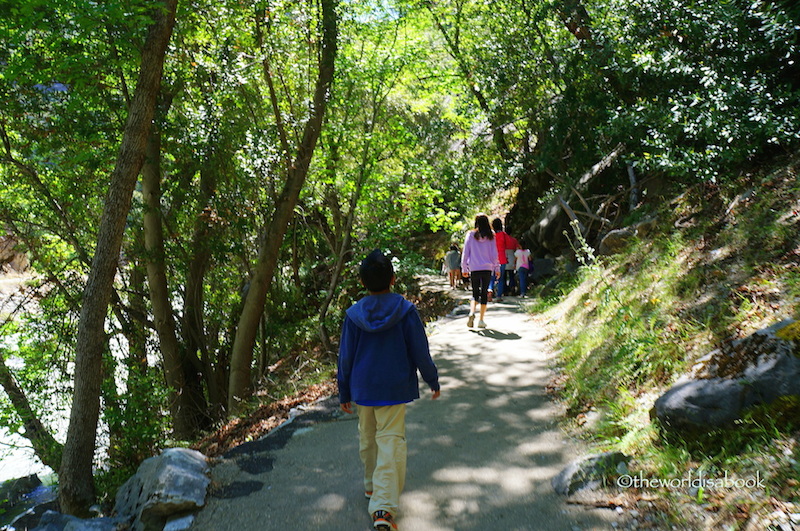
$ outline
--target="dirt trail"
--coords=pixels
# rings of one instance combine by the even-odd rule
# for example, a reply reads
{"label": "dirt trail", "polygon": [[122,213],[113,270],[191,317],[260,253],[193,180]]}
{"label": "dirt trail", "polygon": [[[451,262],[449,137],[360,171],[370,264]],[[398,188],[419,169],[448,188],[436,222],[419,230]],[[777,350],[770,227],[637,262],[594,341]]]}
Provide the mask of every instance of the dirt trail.
{"label": "dirt trail", "polygon": [[[444,318],[431,327],[430,340],[432,354],[440,370],[442,397],[433,402],[426,388],[421,399],[410,405],[407,413],[408,471],[398,523],[401,531],[512,530],[568,530],[611,529],[617,515],[608,510],[591,510],[569,505],[551,489],[550,481],[580,450],[557,426],[558,408],[545,394],[551,356],[544,341],[545,332],[520,310],[516,298],[507,298],[504,303],[490,305],[486,318],[487,330],[468,330],[465,316]],[[357,452],[357,417],[339,413],[336,398],[325,400],[262,440],[243,445],[228,454],[214,468],[214,490],[191,528],[198,531],[323,529],[333,531],[354,531],[371,529],[361,482],[361,466]]]}

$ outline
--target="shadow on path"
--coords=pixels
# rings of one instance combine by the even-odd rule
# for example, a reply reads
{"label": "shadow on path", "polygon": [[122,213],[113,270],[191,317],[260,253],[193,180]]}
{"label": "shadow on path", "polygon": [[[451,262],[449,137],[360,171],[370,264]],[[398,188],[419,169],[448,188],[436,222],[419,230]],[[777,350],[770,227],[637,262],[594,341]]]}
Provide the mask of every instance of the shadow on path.
{"label": "shadow on path", "polygon": [[[569,506],[553,490],[549,481],[578,454],[579,448],[557,427],[558,409],[545,394],[551,355],[543,341],[545,334],[512,304],[491,305],[486,317],[490,329],[468,330],[465,318],[442,319],[432,326],[430,336],[431,350],[440,371],[442,394],[438,401],[430,400],[430,391],[423,388],[421,399],[410,405],[407,414],[408,470],[398,523],[401,531],[512,530],[568,530],[611,529],[616,516],[612,512]],[[368,530],[371,524],[362,490],[361,465],[358,457],[356,416],[338,414],[338,401],[333,397],[316,406],[310,415],[302,415],[264,439],[235,449],[213,467],[214,491],[194,522],[193,530],[270,530],[323,529],[333,531]]]}
{"label": "shadow on path", "polygon": [[513,333],[506,333],[490,329],[486,329],[478,330],[471,330],[469,331],[480,336],[492,339],[499,340],[517,340],[523,338],[519,334]]}

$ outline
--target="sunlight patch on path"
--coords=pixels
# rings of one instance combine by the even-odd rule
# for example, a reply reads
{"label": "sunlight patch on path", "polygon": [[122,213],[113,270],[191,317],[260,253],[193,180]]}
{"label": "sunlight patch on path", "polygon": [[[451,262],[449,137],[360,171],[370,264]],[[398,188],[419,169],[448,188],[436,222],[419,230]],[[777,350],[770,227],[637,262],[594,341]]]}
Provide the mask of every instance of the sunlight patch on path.
{"label": "sunlight patch on path", "polygon": [[[409,405],[407,414],[408,470],[397,521],[402,531],[527,531],[531,530],[566,531],[609,529],[616,517],[611,511],[587,510],[571,507],[551,489],[550,480],[578,454],[579,446],[566,438],[556,423],[562,410],[546,396],[545,387],[551,374],[549,350],[543,341],[547,334],[512,304],[490,305],[486,320],[490,328],[480,333],[466,328],[466,317],[439,320],[430,339],[432,354],[439,369],[442,392],[440,400],[430,400],[430,391],[422,386],[420,399]],[[265,486],[237,497],[210,500],[207,508],[198,515],[194,531],[226,529],[251,530],[324,529],[328,531],[368,530],[371,523],[363,493],[362,470],[357,447],[357,424],[355,416],[343,415],[292,438],[281,448],[250,457],[274,460],[274,468],[250,474],[243,471],[218,481],[244,481]]]}

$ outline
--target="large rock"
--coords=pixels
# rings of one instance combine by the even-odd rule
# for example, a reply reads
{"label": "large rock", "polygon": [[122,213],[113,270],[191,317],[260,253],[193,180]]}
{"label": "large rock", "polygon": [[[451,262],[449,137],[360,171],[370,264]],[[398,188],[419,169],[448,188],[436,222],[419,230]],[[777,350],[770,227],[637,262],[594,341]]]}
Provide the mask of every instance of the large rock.
{"label": "large rock", "polygon": [[717,379],[690,381],[677,384],[656,400],[653,412],[654,416],[667,425],[675,428],[688,427],[718,427],[727,425],[732,423],[741,416],[743,406],[745,388],[739,380]]}
{"label": "large rock", "polygon": [[56,495],[52,488],[44,486],[38,476],[34,474],[21,478],[13,479],[0,483],[0,530],[10,525],[16,529],[24,529],[33,525],[23,527],[17,523],[23,522],[36,522],[44,511],[53,507]]}
{"label": "large rock", "polygon": [[551,480],[551,485],[557,493],[566,496],[571,495],[580,490],[602,486],[605,481],[613,476],[627,473],[627,463],[630,458],[621,452],[605,452],[605,453],[593,455],[581,458],[572,462]]}
{"label": "large rock", "polygon": [[638,238],[644,238],[648,236],[654,232],[658,225],[656,217],[649,217],[639,222],[633,226],[633,230]]}
{"label": "large rock", "polygon": [[11,520],[10,528],[17,530],[28,530],[36,528],[39,525],[44,514],[58,510],[57,492],[52,488],[48,487],[40,487],[37,490],[42,492],[42,496],[35,495],[35,499],[27,499],[26,502],[30,502],[30,506]]}
{"label": "large rock", "polygon": [[694,377],[680,381],[657,400],[650,414],[669,427],[680,428],[708,429],[729,426],[742,417],[747,409],[757,405],[769,404],[781,397],[800,396],[800,360],[793,330],[798,327],[796,322],[785,321],[741,340],[733,342],[705,357],[704,361],[694,368]]}
{"label": "large rock", "polygon": [[127,481],[118,491],[115,508],[118,515],[128,517],[134,531],[162,531],[169,520],[181,517],[198,509],[204,505],[207,488],[210,482],[209,475],[210,469],[203,454],[193,450],[182,448],[172,448],[164,451],[161,455],[145,460],[140,466],[136,474]]}
{"label": "large rock", "polygon": [[570,248],[568,239],[564,234],[565,230],[572,235],[569,217],[563,209],[558,200],[552,202],[546,207],[537,221],[525,232],[521,236],[521,240],[531,243],[531,250],[538,255],[549,253],[555,256],[560,256],[562,252]]}
{"label": "large rock", "polygon": [[551,258],[542,258],[540,259],[532,259],[530,262],[530,268],[528,276],[529,281],[534,282],[538,282],[544,278],[553,276],[555,273],[555,260]]}
{"label": "large rock", "polygon": [[112,518],[105,517],[101,518],[82,519],[52,511],[46,511],[33,531],[180,531],[189,529],[192,523],[192,513],[204,505],[209,479],[210,468],[204,455],[199,452],[184,448],[172,448],[164,451],[161,455],[144,460],[134,475],[118,490],[115,507],[116,516]]}
{"label": "large rock", "polygon": [[601,255],[610,255],[618,253],[627,247],[635,235],[634,231],[629,229],[616,229],[610,231],[603,237],[599,246],[598,253]]}

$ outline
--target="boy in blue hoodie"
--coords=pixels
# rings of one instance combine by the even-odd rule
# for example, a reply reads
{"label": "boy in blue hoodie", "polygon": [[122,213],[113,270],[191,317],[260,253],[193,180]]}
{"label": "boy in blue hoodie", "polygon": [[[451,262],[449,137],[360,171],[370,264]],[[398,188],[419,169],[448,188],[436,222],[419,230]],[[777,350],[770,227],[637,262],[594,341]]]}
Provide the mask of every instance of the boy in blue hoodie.
{"label": "boy in blue hoodie", "polygon": [[406,470],[405,412],[407,403],[419,398],[418,369],[436,399],[440,394],[437,369],[430,355],[425,329],[415,305],[391,290],[395,277],[391,261],[376,249],[362,261],[359,272],[362,283],[370,293],[347,310],[342,330],[338,363],[338,381],[341,410],[353,414],[353,402],[357,405],[359,420],[359,453],[365,468],[364,484],[374,528],[383,531],[397,528],[394,518],[398,511],[399,497],[403,489]]}

